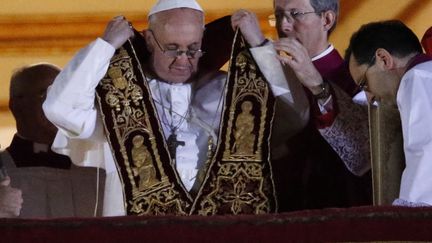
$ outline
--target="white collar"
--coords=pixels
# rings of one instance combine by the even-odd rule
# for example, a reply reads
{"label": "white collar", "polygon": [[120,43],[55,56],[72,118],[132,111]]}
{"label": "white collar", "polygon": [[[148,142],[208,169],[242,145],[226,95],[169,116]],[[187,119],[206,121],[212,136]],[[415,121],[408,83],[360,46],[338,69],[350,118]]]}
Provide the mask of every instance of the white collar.
{"label": "white collar", "polygon": [[16,135],[20,138],[27,141],[32,142],[33,146],[33,151],[34,153],[45,152],[49,152],[50,146],[46,144],[35,142],[23,136],[18,133]]}
{"label": "white collar", "polygon": [[186,97],[190,97],[191,93],[191,83],[168,83],[160,80],[154,79],[153,79],[149,81],[149,85],[151,89],[153,97],[154,98],[158,96],[158,94],[153,92],[157,91],[158,92],[162,92],[163,95],[168,94],[168,96],[173,96],[180,97],[184,96]]}
{"label": "white collar", "polygon": [[191,84],[190,82],[180,83],[170,83],[160,80],[153,78],[154,79],[149,79],[151,80],[147,82],[150,84],[156,84],[158,82],[162,85],[167,87],[172,86],[176,87],[185,86],[190,86]]}
{"label": "white collar", "polygon": [[312,62],[313,61],[317,60],[327,55],[332,51],[334,50],[334,47],[331,43],[330,46],[322,52],[316,56],[312,58]]}

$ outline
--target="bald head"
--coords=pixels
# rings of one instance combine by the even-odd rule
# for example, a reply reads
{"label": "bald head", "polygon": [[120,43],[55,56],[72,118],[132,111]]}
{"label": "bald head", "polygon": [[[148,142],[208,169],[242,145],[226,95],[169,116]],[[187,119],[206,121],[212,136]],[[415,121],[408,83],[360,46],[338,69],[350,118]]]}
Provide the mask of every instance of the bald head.
{"label": "bald head", "polygon": [[47,89],[52,83],[60,71],[58,67],[54,65],[46,63],[41,63],[19,68],[12,74],[10,85],[10,95],[9,106],[15,118],[17,127],[18,134],[28,139],[36,142],[50,144],[53,140],[57,130],[54,125],[49,122],[45,116],[42,109],[42,105],[45,99]]}

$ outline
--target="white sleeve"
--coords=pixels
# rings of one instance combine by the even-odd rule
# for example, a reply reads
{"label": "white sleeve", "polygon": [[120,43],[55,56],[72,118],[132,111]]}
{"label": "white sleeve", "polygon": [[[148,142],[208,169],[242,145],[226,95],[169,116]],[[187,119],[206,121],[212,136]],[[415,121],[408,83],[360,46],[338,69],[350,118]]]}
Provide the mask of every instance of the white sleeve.
{"label": "white sleeve", "polygon": [[250,48],[251,52],[261,71],[269,83],[273,93],[277,97],[277,101],[275,119],[275,129],[277,129],[278,135],[281,138],[285,140],[305,127],[309,119],[309,104],[303,87],[299,81],[295,77],[293,72],[287,68],[283,68],[281,63],[276,57],[277,53],[270,42],[269,44],[261,47]]}
{"label": "white sleeve", "polygon": [[105,74],[109,66],[109,62],[115,51],[114,47],[99,38],[80,51],[67,65],[60,73],[48,90],[47,97],[43,105],[44,112],[48,119],[60,129],[58,130],[68,137],[83,138],[90,137],[95,128],[97,112],[94,105],[95,99],[95,89],[99,82]]}
{"label": "white sleeve", "polygon": [[276,57],[276,52],[272,45],[269,44],[264,46],[260,47],[251,48],[250,50],[261,71],[266,78],[269,83],[273,93],[276,96],[278,96],[290,93],[290,89],[286,80],[282,66],[280,62]]}
{"label": "white sleeve", "polygon": [[406,166],[402,176],[400,194],[400,198],[407,201],[417,203],[424,203],[432,205],[432,133],[431,125],[432,121],[432,99],[431,95],[432,87],[431,71],[418,70],[414,69],[406,74],[401,83],[398,91],[397,98],[398,107],[400,112],[402,125]]}
{"label": "white sleeve", "polygon": [[47,97],[43,105],[44,112],[48,119],[59,128],[59,130],[53,143],[52,148],[56,152],[67,155],[70,157],[74,164],[81,166],[90,166],[104,168],[106,171],[106,179],[103,215],[110,216],[125,215],[122,194],[122,189],[119,177],[116,170],[115,162],[108,143],[105,138],[103,128],[95,104],[95,88],[106,73],[109,66],[110,60],[114,54],[115,48],[108,43],[101,39],[97,39],[88,46],[80,51],[64,69],[62,70],[48,90]]}

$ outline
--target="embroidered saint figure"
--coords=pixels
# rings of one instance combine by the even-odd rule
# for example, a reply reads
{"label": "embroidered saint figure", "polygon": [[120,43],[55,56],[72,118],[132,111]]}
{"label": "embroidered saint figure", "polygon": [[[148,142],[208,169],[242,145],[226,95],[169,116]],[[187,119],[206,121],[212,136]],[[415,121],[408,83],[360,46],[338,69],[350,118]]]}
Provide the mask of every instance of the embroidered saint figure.
{"label": "embroidered saint figure", "polygon": [[153,166],[152,159],[151,155],[148,150],[144,144],[144,137],[140,135],[136,135],[132,140],[133,146],[132,151],[131,149],[133,163],[134,161],[135,168],[133,168],[133,172],[135,176],[139,176],[140,180],[139,185],[139,190],[146,189],[160,181],[156,177],[156,172]]}
{"label": "embroidered saint figure", "polygon": [[251,113],[253,106],[252,102],[248,101],[244,101],[241,105],[242,112],[236,118],[234,135],[235,141],[232,152],[238,155],[254,155],[254,147],[256,135],[253,133],[254,129],[254,117]]}

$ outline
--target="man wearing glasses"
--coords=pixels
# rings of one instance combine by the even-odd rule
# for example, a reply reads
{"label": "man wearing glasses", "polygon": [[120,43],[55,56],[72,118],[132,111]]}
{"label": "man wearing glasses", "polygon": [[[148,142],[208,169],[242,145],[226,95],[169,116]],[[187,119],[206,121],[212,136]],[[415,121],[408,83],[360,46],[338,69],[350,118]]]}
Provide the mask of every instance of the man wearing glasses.
{"label": "man wearing glasses", "polygon": [[[204,27],[204,14],[198,3],[193,0],[160,0],[149,12],[149,28],[144,34],[150,56],[148,66],[148,84],[171,156],[175,158],[175,166],[184,188],[190,192],[195,190],[197,174],[207,159],[208,138],[213,137],[217,140],[217,132],[223,104],[222,95],[227,73],[220,72],[205,81],[199,91],[193,86],[198,68],[198,61],[205,52],[201,49]],[[57,151],[71,155],[72,161],[87,166],[96,166],[105,168],[107,176],[104,204],[104,216],[121,215],[126,214],[122,194],[122,184],[116,169],[114,159],[105,135],[94,103],[96,87],[105,74],[115,50],[123,45],[134,33],[125,17],[120,16],[113,19],[108,25],[103,36],[78,53],[59,75],[50,89],[44,107],[47,117],[60,128],[53,146]],[[291,114],[292,121],[280,135],[289,137],[304,127],[308,119],[308,106],[306,96],[299,91],[293,100],[284,75],[268,75],[274,95],[286,98],[281,102],[294,108],[284,110]],[[137,137],[135,145],[137,151],[142,150],[142,140]],[[141,167],[142,174],[154,175],[154,172]],[[268,72],[275,73],[273,69],[282,65],[273,65]],[[271,84],[283,81],[280,87]],[[141,159],[136,155],[136,162]],[[123,86],[119,80],[119,87]],[[296,87],[293,83],[290,88]],[[297,89],[302,90],[299,84]]]}
{"label": "man wearing glasses", "polygon": [[432,156],[432,144],[431,140],[432,134],[431,125],[432,117],[430,111],[432,107],[431,93],[432,89],[432,59],[424,54],[420,43],[416,35],[405,25],[401,22],[396,20],[370,23],[363,26],[352,36],[347,54],[349,61],[349,69],[356,83],[365,90],[369,101],[375,101],[397,106],[401,119],[406,166],[402,174],[399,198],[394,201],[394,205],[421,206],[432,206],[432,183],[430,175],[432,171],[430,163]]}
{"label": "man wearing glasses", "polygon": [[[291,69],[305,88],[311,105],[311,118],[309,126],[292,141],[287,143],[291,151],[298,151],[294,155],[280,159],[280,163],[273,161],[274,167],[278,164],[285,164],[278,170],[286,173],[284,184],[291,185],[291,190],[287,193],[285,204],[290,209],[315,208],[371,204],[371,188],[369,152],[367,122],[364,118],[368,117],[366,107],[354,104],[351,99],[359,90],[349,74],[347,66],[338,52],[328,41],[329,36],[336,26],[339,8],[339,0],[274,0],[274,13],[270,20],[275,22],[279,38],[271,44],[265,38],[260,30],[255,15],[249,11],[241,10],[232,15],[232,24],[234,28],[240,28],[246,39],[256,52],[272,52],[287,69]],[[298,143],[302,143],[307,148],[296,147]]]}

